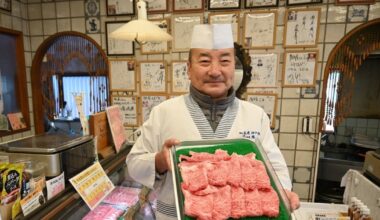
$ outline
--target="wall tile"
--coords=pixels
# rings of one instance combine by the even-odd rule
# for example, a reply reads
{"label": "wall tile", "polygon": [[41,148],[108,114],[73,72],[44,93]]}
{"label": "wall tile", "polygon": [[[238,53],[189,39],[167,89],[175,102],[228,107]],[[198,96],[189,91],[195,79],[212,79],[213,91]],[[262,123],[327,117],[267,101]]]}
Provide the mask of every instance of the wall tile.
{"label": "wall tile", "polygon": [[309,116],[316,116],[318,112],[318,99],[301,99],[300,102],[300,115]]}
{"label": "wall tile", "polygon": [[282,26],[277,26],[276,31],[277,29],[276,34],[276,40],[275,44],[280,45],[284,44],[283,43],[283,35],[284,27]]}
{"label": "wall tile", "polygon": [[71,19],[72,31],[76,31],[78,32],[85,33],[85,21],[84,17],[82,18],[73,18]]}
{"label": "wall tile", "polygon": [[42,16],[44,19],[55,18],[56,16],[56,12],[55,3],[44,3],[42,6]]}
{"label": "wall tile", "polygon": [[326,25],[324,24],[320,24],[319,31],[318,43],[322,43],[324,42],[325,34]]}
{"label": "wall tile", "polygon": [[69,2],[58,2],[56,3],[57,13],[57,17],[60,18],[66,18],[70,17],[70,7]]}
{"label": "wall tile", "polygon": [[281,150],[281,152],[283,155],[286,162],[287,166],[293,166],[294,164],[294,151],[292,150]]}
{"label": "wall tile", "polygon": [[377,119],[368,119],[368,128],[378,128],[379,126],[379,120]]}
{"label": "wall tile", "polygon": [[15,30],[23,32],[22,31],[22,27],[23,29],[22,22],[23,22],[21,18],[19,17],[12,17],[12,29]]}
{"label": "wall tile", "polygon": [[71,17],[84,17],[84,2],[82,1],[70,1],[70,5]]}
{"label": "wall tile", "polygon": [[357,127],[367,127],[367,119],[360,118],[358,119],[357,120]]}
{"label": "wall tile", "polygon": [[344,121],[346,121],[346,125],[352,127],[356,127],[357,125],[357,120],[354,118],[348,118]]}
{"label": "wall tile", "polygon": [[280,123],[280,132],[297,132],[297,122],[298,118],[296,117],[285,116],[281,116]]}
{"label": "wall tile", "polygon": [[89,37],[96,41],[96,44],[97,42],[100,46],[101,44],[101,34],[88,34]]}
{"label": "wall tile", "polygon": [[365,128],[357,127],[355,131],[355,134],[360,135],[366,135],[367,133],[367,128]]}
{"label": "wall tile", "polygon": [[71,24],[70,19],[57,19],[57,28],[58,32],[69,31],[71,30]]}
{"label": "wall tile", "polygon": [[380,18],[380,2],[378,1],[374,4],[370,5],[368,20],[372,20],[378,18]]}
{"label": "wall tile", "polygon": [[32,57],[30,52],[24,52],[25,61],[25,65],[27,66],[31,66],[32,62]]}
{"label": "wall tile", "polygon": [[311,167],[312,165],[313,152],[309,151],[296,151],[295,162],[295,166],[302,166]]}
{"label": "wall tile", "polygon": [[0,14],[0,26],[3,27],[10,29],[12,29],[12,17],[6,14]]}
{"label": "wall tile", "polygon": [[21,9],[21,3],[17,1],[12,1],[12,16],[20,17],[22,16]]}
{"label": "wall tile", "polygon": [[327,20],[328,23],[342,23],[346,21],[347,7],[348,6],[339,6],[331,5],[332,4],[328,5],[328,9]]}
{"label": "wall tile", "polygon": [[308,199],[309,193],[309,186],[310,188],[309,184],[303,183],[294,183],[293,186],[293,191],[297,193],[300,198],[304,199]]}
{"label": "wall tile", "polygon": [[42,17],[41,4],[28,4],[28,18],[31,19],[41,19]]}
{"label": "wall tile", "polygon": [[44,31],[44,35],[52,35],[56,33],[57,33],[57,24],[56,20],[44,20],[43,23]]}
{"label": "wall tile", "polygon": [[289,115],[294,116],[294,115],[298,115],[299,105],[299,99],[282,99],[281,110],[281,115],[285,115],[285,116]]}
{"label": "wall tile", "polygon": [[339,42],[344,35],[345,33],[345,24],[331,24],[327,26],[325,42]]}
{"label": "wall tile", "polygon": [[[324,54],[323,55],[323,61],[327,62],[327,61],[329,57],[330,53],[335,46],[335,44],[331,43],[330,44],[326,43],[325,46]],[[322,53],[321,51],[320,49],[320,53]]]}
{"label": "wall tile", "polygon": [[314,142],[313,138],[317,139],[318,137],[317,135],[305,134],[298,134],[297,137],[297,142],[296,147],[297,145],[297,150],[310,150],[310,151],[314,150],[314,149],[316,145],[315,140]]}
{"label": "wall tile", "polygon": [[279,145],[280,149],[290,149],[294,150],[295,149],[296,139],[297,134],[288,134],[280,133],[279,136]]}
{"label": "wall tile", "polygon": [[283,88],[282,94],[282,98],[299,98],[300,96],[300,89],[298,88]]}
{"label": "wall tile", "polygon": [[301,183],[310,183],[311,181],[311,168],[308,168],[294,167],[294,182]]}
{"label": "wall tile", "polygon": [[321,8],[320,21],[321,24],[325,24],[326,23],[327,11],[327,5],[322,5],[318,7]]}
{"label": "wall tile", "polygon": [[106,1],[100,1],[100,14],[101,16],[105,16],[106,14]]}
{"label": "wall tile", "polygon": [[377,137],[377,133],[378,129],[376,128],[367,128],[367,136],[370,137]]}
{"label": "wall tile", "polygon": [[36,51],[39,46],[40,46],[43,41],[43,37],[31,37],[31,49],[34,51]]}
{"label": "wall tile", "polygon": [[30,21],[30,34],[34,36],[37,35],[43,35],[43,31],[42,20],[34,20]]}

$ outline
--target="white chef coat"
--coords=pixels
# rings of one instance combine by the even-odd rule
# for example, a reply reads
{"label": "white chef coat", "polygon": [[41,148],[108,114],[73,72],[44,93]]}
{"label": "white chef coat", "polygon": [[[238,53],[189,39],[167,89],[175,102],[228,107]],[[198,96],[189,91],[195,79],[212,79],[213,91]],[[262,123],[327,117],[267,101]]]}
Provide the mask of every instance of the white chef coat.
{"label": "white chef coat", "polygon": [[[156,180],[155,157],[156,153],[160,152],[164,141],[170,138],[176,138],[181,141],[189,141],[193,140],[227,138],[227,139],[240,138],[259,139],[281,183],[285,189],[291,190],[291,182],[286,163],[278,147],[275,142],[269,126],[269,119],[263,109],[253,104],[236,98],[231,106],[228,107],[217,128],[214,132],[205,116],[199,106],[189,94],[170,99],[153,108],[148,120],[144,123],[141,129],[141,134],[128,155],[126,160],[129,173],[132,178],[144,185],[153,189],[158,180]],[[158,193],[156,219],[176,219],[176,213],[173,186],[171,172],[167,172],[163,177],[161,186]]]}

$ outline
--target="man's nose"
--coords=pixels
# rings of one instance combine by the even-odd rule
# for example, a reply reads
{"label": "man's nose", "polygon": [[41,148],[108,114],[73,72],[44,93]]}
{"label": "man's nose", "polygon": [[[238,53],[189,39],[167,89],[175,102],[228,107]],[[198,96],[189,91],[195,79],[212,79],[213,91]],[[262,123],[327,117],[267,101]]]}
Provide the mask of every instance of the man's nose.
{"label": "man's nose", "polygon": [[209,74],[213,76],[217,76],[221,74],[221,67],[219,63],[215,62],[213,62],[210,67]]}

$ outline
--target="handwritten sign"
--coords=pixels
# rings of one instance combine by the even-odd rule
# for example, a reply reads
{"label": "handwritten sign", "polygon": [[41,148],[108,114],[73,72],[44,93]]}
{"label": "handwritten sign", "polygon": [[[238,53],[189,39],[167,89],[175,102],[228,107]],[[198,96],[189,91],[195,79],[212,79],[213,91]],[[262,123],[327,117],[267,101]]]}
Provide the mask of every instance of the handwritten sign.
{"label": "handwritten sign", "polygon": [[310,87],[315,85],[316,70],[317,66],[318,51],[295,51],[291,52],[285,52],[285,61],[283,75],[283,87]]}
{"label": "handwritten sign", "polygon": [[167,96],[155,96],[151,95],[153,96],[141,96],[141,108],[140,108],[142,111],[142,120],[140,121],[144,122],[148,119],[151,111],[153,107],[159,104],[167,99]]}
{"label": "handwritten sign", "polygon": [[151,61],[149,62],[140,62],[140,90],[142,93],[147,92],[166,92],[166,73],[165,62],[159,61]]}
{"label": "handwritten sign", "polygon": [[136,89],[135,65],[135,60],[119,59],[109,59],[110,77],[110,87],[111,91],[135,91]]}
{"label": "handwritten sign", "polygon": [[86,169],[69,180],[70,182],[79,194],[89,207],[92,211],[115,187],[101,166],[98,161],[91,166]]}
{"label": "handwritten sign", "polygon": [[250,53],[252,70],[251,69],[252,77],[250,83],[249,82],[248,87],[276,87],[277,71],[278,58],[278,54],[276,53],[270,53],[264,54],[252,53],[251,55]]}
{"label": "handwritten sign", "polygon": [[187,72],[188,71],[187,66],[187,62],[185,61],[173,61],[172,64],[172,93],[185,93],[189,92],[190,82]]}
{"label": "handwritten sign", "polygon": [[47,199],[49,200],[59,193],[65,189],[65,183],[64,172],[61,172],[63,173],[58,176],[46,181],[47,195]]}
{"label": "handwritten sign", "polygon": [[124,128],[133,126],[137,126],[138,122],[137,121],[137,97],[133,96],[112,96],[111,101],[112,105],[118,105],[120,108],[122,115]]}
{"label": "handwritten sign", "polygon": [[277,99],[277,95],[275,94],[261,94],[255,93],[249,94],[248,92],[247,97],[247,101],[257,105],[264,109],[264,110],[267,114],[270,120],[270,124],[271,128],[274,128],[275,126],[275,119]]}

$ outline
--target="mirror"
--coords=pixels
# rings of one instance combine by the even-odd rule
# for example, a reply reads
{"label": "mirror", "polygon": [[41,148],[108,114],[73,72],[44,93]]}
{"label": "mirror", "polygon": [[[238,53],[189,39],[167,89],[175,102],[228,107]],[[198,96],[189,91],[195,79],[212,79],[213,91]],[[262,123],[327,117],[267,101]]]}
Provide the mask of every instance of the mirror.
{"label": "mirror", "polygon": [[[235,82],[238,86],[236,90],[236,95],[239,99],[243,99],[243,95],[247,90],[247,86],[251,80],[252,74],[251,72],[252,68],[250,65],[251,63],[251,59],[248,52],[240,45],[236,43],[234,43],[236,63],[235,66],[235,80],[241,80],[240,84],[236,82]],[[238,74],[243,75],[240,77],[238,77]]]}

